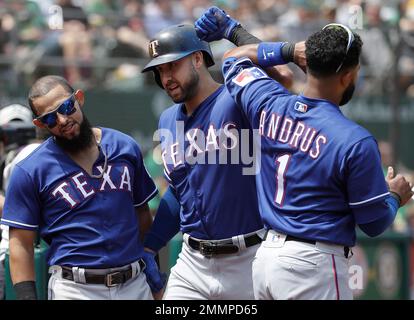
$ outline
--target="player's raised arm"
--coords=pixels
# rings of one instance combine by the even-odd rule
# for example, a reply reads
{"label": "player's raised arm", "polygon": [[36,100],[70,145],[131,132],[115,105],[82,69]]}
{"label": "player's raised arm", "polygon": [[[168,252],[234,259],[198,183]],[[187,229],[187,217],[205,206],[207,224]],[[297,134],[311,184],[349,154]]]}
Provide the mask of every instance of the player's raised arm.
{"label": "player's raised arm", "polygon": [[306,72],[305,42],[303,41],[294,44],[285,42],[263,42],[255,44],[244,45],[240,47],[233,48],[225,52],[223,56],[223,61],[231,57],[238,58],[247,57],[255,64],[260,66],[263,68],[268,68],[272,66],[282,65],[293,61],[296,64]]}
{"label": "player's raised arm", "polygon": [[[271,80],[263,70],[274,65],[280,65],[295,61],[304,68],[306,64],[305,49],[305,43],[303,42],[292,44],[284,42],[262,42],[258,44],[251,44],[238,47],[229,50],[224,54],[223,71],[226,86],[238,105],[241,106],[250,117],[252,119],[262,106],[264,102],[270,99],[274,99],[281,94],[288,94],[286,88],[279,83]],[[253,84],[249,83],[257,82]]]}
{"label": "player's raised arm", "polygon": [[[222,9],[212,6],[195,22],[195,26],[198,36],[203,40],[209,42],[217,40],[226,39],[228,40],[237,46],[241,46],[251,44],[257,44],[261,42],[261,40],[251,34],[243,28],[239,22],[228,15],[222,10]],[[270,66],[265,70],[269,75],[271,77],[278,81],[288,88],[293,84],[293,74],[289,67],[282,65]]]}

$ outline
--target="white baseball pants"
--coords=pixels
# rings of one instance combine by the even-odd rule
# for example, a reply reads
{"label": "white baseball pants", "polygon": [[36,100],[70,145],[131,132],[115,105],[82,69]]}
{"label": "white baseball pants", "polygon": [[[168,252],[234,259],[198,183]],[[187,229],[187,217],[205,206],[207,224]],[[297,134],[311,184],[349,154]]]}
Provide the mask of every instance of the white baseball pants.
{"label": "white baseball pants", "polygon": [[352,291],[349,286],[349,258],[344,257],[344,247],[337,245],[318,242],[315,245],[298,241],[285,241],[286,235],[270,230],[268,234],[258,250],[253,262],[253,282],[255,298],[261,300],[286,300],[290,299],[311,300],[349,300],[353,299]]}
{"label": "white baseball pants", "polygon": [[259,244],[247,248],[241,249],[236,253],[230,254],[222,254],[209,257],[205,257],[198,251],[193,249],[187,244],[188,234],[183,235],[184,242],[176,264],[171,270],[163,300],[229,300],[233,299],[242,300],[253,300],[252,267],[252,262],[256,252],[259,247]]}
{"label": "white baseball pants", "polygon": [[[48,285],[48,299],[51,300],[154,300],[145,275],[141,270],[138,261],[131,264],[133,273],[132,278],[122,284],[112,287],[108,287],[104,284],[89,284],[83,283],[85,269],[79,268],[73,268],[74,277],[80,280],[77,282],[68,280],[62,278],[62,270],[60,266],[52,266],[48,269],[51,274]],[[111,272],[122,270],[129,267],[129,265],[120,268],[100,269],[95,274],[105,274]]]}

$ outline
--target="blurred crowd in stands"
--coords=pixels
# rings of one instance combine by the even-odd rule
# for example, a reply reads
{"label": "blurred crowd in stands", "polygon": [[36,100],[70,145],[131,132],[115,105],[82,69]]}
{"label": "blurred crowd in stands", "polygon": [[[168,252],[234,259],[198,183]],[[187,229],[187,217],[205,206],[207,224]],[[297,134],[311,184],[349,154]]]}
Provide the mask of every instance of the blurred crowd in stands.
{"label": "blurred crowd in stands", "polygon": [[[397,215],[391,228],[394,231],[404,233],[409,233],[414,237],[414,199],[398,210]],[[380,140],[378,142],[379,150],[381,154],[381,159],[384,175],[386,175],[388,166],[392,166],[393,161],[392,152],[393,152],[392,147],[390,143],[386,141]],[[410,181],[410,182],[414,183],[414,172],[405,166],[401,163],[397,163],[394,167],[398,173],[405,175]]]}
{"label": "blurred crowd in stands", "polygon": [[[71,83],[81,83],[89,87],[104,86],[108,88],[127,87],[133,88],[147,80],[139,72],[147,56],[147,43],[159,30],[169,25],[181,23],[193,23],[210,5],[217,5],[237,19],[252,33],[263,40],[297,41],[305,39],[308,35],[328,23],[334,21],[346,24],[362,35],[364,46],[362,75],[365,80],[360,93],[381,93],[388,88],[394,62],[397,61],[401,88],[410,95],[414,95],[414,0],[391,1],[377,0],[186,0],[0,0],[0,73],[1,87],[17,85],[23,80],[29,83],[35,78],[52,70],[66,76]],[[212,44],[215,55],[219,58],[230,45],[226,40]],[[217,65],[214,69],[219,75],[220,69]],[[298,72],[299,81],[302,75]]]}

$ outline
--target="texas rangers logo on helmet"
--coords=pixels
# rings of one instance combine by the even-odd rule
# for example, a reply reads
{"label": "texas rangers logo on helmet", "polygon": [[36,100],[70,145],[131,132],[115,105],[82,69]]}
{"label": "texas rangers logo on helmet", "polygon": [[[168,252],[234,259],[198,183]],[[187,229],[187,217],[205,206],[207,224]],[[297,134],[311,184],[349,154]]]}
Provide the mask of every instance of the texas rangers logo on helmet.
{"label": "texas rangers logo on helmet", "polygon": [[158,40],[154,40],[149,43],[149,55],[153,58],[157,57],[160,54],[157,52],[157,48],[159,44],[158,45]]}

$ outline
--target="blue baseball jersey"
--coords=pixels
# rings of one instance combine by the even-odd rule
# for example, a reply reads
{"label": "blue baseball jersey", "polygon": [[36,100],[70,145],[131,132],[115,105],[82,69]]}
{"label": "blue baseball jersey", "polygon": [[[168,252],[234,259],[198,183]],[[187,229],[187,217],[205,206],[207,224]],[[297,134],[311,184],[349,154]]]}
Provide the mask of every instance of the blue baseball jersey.
{"label": "blue baseball jersey", "polygon": [[93,167],[93,174],[98,175],[104,170],[105,154],[107,158],[107,168],[102,178],[93,178],[70,158],[55,142],[54,138],[49,138],[25,159],[17,164],[12,174],[7,191],[3,214],[2,223],[17,228],[39,231],[41,237],[50,245],[47,264],[96,268],[106,268],[120,266],[136,261],[142,254],[143,247],[139,239],[138,217],[135,208],[147,202],[157,194],[155,185],[145,169],[139,145],[130,137],[113,129],[102,128],[101,152]]}
{"label": "blue baseball jersey", "polygon": [[228,238],[233,236],[248,233],[263,228],[258,207],[255,182],[255,175],[244,171],[252,166],[251,159],[246,159],[246,153],[253,154],[253,145],[251,128],[244,114],[236,105],[222,84],[216,91],[203,101],[191,115],[187,116],[184,104],[176,104],[164,111],[160,118],[159,128],[165,174],[174,190],[181,205],[180,220],[180,227],[181,231],[197,238],[214,240]]}
{"label": "blue baseball jersey", "polygon": [[351,246],[355,244],[355,225],[368,223],[378,218],[372,213],[360,213],[364,210],[354,210],[383,200],[389,195],[381,167],[380,156],[376,141],[368,131],[345,117],[337,106],[326,100],[311,99],[304,96],[291,94],[278,82],[268,77],[264,71],[256,66],[247,58],[238,59],[230,58],[224,62],[223,71],[227,88],[237,104],[246,114],[254,129],[258,129],[261,143],[261,171],[257,183],[260,211],[266,227],[284,233],[312,240],[323,241]]}

